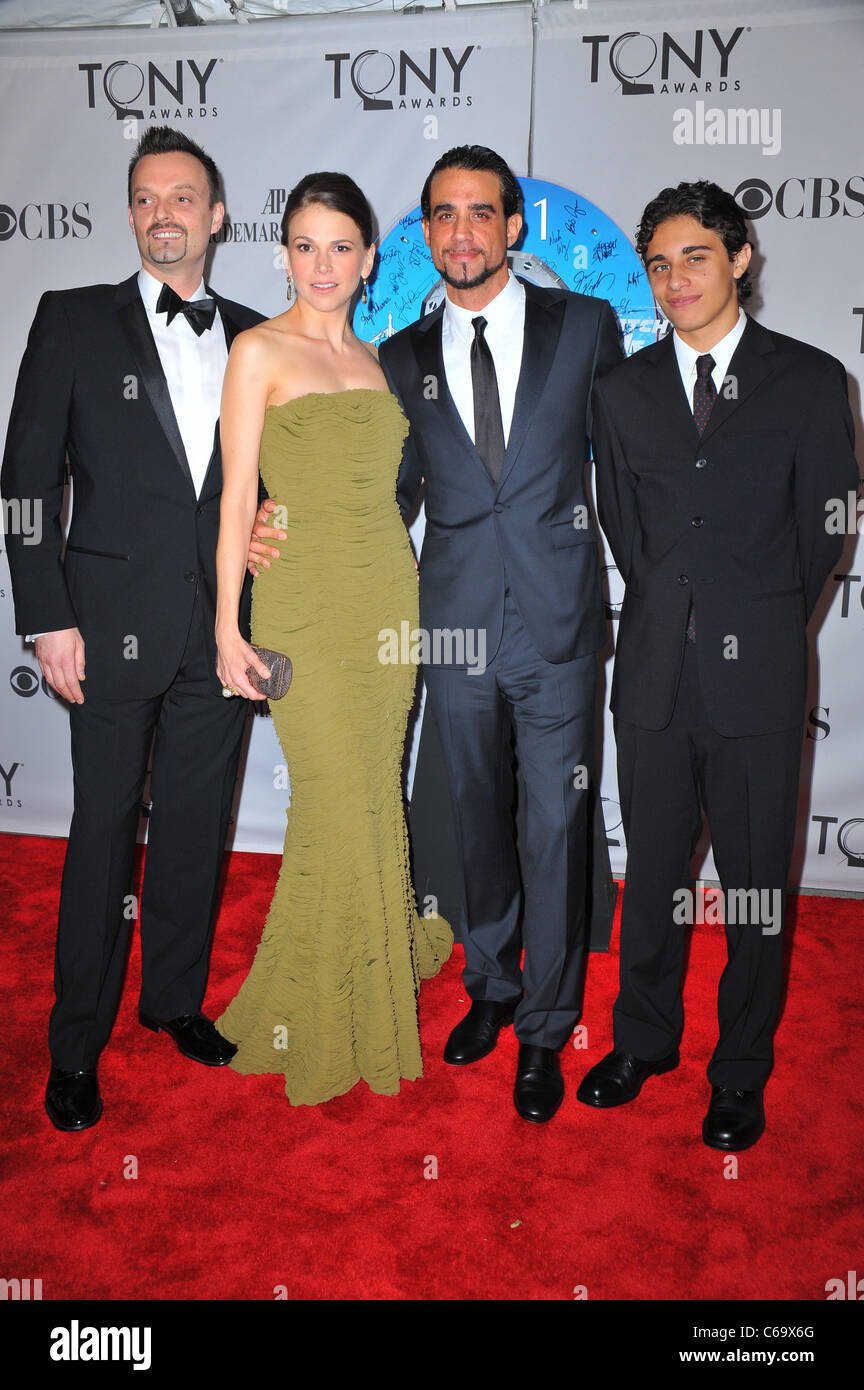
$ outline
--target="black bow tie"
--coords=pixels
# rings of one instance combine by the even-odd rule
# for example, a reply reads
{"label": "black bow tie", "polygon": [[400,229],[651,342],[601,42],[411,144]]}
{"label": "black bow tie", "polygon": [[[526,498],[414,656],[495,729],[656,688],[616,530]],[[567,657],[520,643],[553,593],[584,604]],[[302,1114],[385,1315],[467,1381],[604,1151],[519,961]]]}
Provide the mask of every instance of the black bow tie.
{"label": "black bow tie", "polygon": [[163,283],[156,306],[156,312],[167,312],[167,321],[169,325],[178,313],[185,316],[196,334],[200,336],[205,330],[209,330],[213,325],[216,309],[216,299],[206,297],[191,301],[183,300],[169,284]]}

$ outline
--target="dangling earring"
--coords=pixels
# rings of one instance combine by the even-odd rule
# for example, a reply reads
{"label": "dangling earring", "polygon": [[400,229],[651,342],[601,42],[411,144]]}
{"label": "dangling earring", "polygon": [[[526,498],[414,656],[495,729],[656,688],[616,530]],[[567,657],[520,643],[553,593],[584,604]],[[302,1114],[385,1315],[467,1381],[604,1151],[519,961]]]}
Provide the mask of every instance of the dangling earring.
{"label": "dangling earring", "polygon": [[367,281],[364,279],[362,279],[363,291],[362,289],[361,302],[365,305],[368,301]]}
{"label": "dangling earring", "polygon": [[293,279],[290,271],[286,271],[286,275],[287,297],[290,302],[294,294],[294,290]]}

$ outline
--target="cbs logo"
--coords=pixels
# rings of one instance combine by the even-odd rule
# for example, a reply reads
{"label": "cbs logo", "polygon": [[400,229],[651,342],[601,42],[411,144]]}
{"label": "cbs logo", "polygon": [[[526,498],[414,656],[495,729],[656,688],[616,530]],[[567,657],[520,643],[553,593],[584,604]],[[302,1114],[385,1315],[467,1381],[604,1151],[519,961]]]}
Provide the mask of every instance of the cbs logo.
{"label": "cbs logo", "polygon": [[41,675],[30,666],[17,666],[10,674],[10,686],[15,694],[24,698],[34,697],[41,689],[44,694],[55,701],[61,699]]}
{"label": "cbs logo", "polygon": [[27,240],[61,240],[66,238],[81,239],[88,237],[93,229],[89,216],[89,203],[77,202],[69,209],[65,204],[52,202],[42,204],[28,203],[18,212],[8,205],[0,204],[0,242],[10,240],[17,232]]}
{"label": "cbs logo", "polygon": [[864,216],[864,176],[852,175],[841,188],[840,180],[830,177],[791,177],[780,183],[775,191],[763,178],[745,179],[734,191],[734,197],[747,218],[752,221],[762,218],[774,208],[783,219],[825,219],[839,215],[858,218]]}

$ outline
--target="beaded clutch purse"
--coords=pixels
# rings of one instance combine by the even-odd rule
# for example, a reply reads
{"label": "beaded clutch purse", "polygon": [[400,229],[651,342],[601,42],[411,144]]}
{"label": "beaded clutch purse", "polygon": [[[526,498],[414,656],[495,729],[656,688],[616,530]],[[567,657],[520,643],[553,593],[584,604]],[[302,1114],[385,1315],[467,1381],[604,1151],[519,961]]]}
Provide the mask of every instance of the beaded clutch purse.
{"label": "beaded clutch purse", "polygon": [[250,665],[246,672],[247,677],[252,685],[270,701],[281,699],[287,692],[292,681],[293,667],[290,658],[283,654],[269,649],[251,644],[254,652],[271,671],[270,678],[261,677]]}

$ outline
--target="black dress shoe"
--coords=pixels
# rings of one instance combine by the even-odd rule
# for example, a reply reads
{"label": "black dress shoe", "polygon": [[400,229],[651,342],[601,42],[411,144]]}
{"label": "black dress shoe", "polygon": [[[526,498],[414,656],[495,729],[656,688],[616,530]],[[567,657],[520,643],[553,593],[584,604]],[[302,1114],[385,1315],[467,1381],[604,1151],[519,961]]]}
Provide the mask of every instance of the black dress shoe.
{"label": "black dress shoe", "polygon": [[208,1066],[223,1066],[230,1062],[237,1052],[237,1047],[221,1036],[212,1022],[200,1013],[181,1017],[168,1021],[156,1021],[139,1011],[139,1023],[155,1032],[165,1031],[174,1039],[182,1055]]}
{"label": "black dress shoe", "polygon": [[512,1023],[519,999],[504,1002],[488,1000],[473,1001],[468,1013],[451,1033],[444,1050],[444,1061],[453,1065],[465,1065],[475,1062],[493,1051],[497,1044],[500,1029]]}
{"label": "black dress shoe", "polygon": [[749,1148],[758,1141],[765,1129],[765,1121],[762,1091],[746,1091],[714,1086],[707,1114],[703,1122],[703,1140],[709,1147],[729,1151],[739,1151]]}
{"label": "black dress shoe", "polygon": [[514,1100],[517,1111],[523,1119],[539,1123],[547,1121],[555,1114],[564,1097],[564,1084],[557,1050],[537,1045],[520,1044],[514,1093]]}
{"label": "black dress shoe", "polygon": [[71,1072],[53,1068],[50,1074],[45,1094],[45,1107],[49,1117],[56,1128],[63,1131],[76,1131],[88,1128],[96,1124],[102,1113],[102,1104],[96,1071]]}
{"label": "black dress shoe", "polygon": [[680,1058],[677,1048],[665,1058],[655,1061],[645,1061],[623,1051],[613,1050],[590,1070],[583,1079],[577,1091],[577,1099],[585,1104],[602,1108],[612,1107],[630,1102],[637,1097],[646,1079],[652,1075],[659,1075],[678,1067]]}

